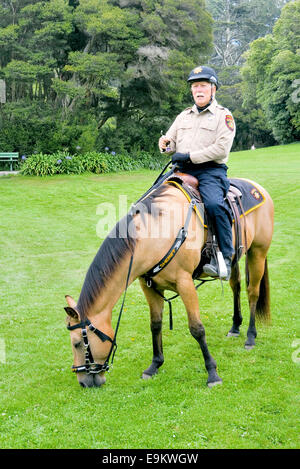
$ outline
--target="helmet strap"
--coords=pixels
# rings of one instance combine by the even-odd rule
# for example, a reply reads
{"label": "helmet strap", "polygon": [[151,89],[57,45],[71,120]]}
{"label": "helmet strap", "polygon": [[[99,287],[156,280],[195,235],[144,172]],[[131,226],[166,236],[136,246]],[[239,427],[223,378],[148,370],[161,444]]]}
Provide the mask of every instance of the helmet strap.
{"label": "helmet strap", "polygon": [[213,90],[212,91],[213,87],[214,86],[215,86],[212,82],[211,85],[211,94],[210,105],[212,103],[214,99]]}

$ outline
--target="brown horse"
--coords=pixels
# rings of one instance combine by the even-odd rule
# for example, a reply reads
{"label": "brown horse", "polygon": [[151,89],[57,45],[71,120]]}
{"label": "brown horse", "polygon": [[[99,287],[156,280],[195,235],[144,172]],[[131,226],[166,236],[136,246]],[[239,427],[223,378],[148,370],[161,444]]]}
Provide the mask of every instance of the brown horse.
{"label": "brown horse", "polygon": [[[121,220],[103,242],[89,268],[77,304],[71,296],[66,296],[67,327],[70,331],[74,360],[73,371],[77,372],[78,381],[84,387],[99,386],[106,381],[104,374],[108,367],[108,363],[114,352],[115,342],[115,333],[112,327],[112,310],[122,294],[135,279],[139,278],[140,284],[150,308],[153,354],[152,364],[141,374],[144,379],[154,376],[164,361],[162,341],[162,317],[164,300],[161,295],[166,290],[178,292],[187,310],[189,330],[200,346],[208,375],[207,383],[209,387],[222,382],[216,371],[216,364],[207,347],[204,327],[200,318],[198,298],[193,279],[193,274],[200,261],[201,251],[206,241],[207,233],[195,212],[191,214],[187,237],[177,253],[163,270],[155,276],[155,285],[149,286],[142,276],[165,256],[188,216],[190,207],[183,193],[174,186],[163,184],[154,190]],[[246,240],[243,238],[243,246],[247,246],[248,283],[247,288],[250,312],[250,319],[245,347],[252,348],[255,344],[256,333],[255,322],[256,315],[267,320],[270,316],[269,286],[267,260],[267,253],[271,242],[273,230],[273,202],[266,190],[256,184],[265,199],[265,203],[241,219],[243,227],[246,219]],[[232,269],[230,284],[234,297],[233,325],[228,335],[238,336],[242,319],[240,305],[240,275],[238,263]]]}

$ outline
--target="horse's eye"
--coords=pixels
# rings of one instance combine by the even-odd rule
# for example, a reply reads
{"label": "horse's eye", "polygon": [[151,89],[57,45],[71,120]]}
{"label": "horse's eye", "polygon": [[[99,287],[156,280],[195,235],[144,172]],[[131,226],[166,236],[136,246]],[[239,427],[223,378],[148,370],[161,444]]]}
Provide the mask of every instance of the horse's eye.
{"label": "horse's eye", "polygon": [[74,346],[76,349],[80,347],[82,343],[81,340],[80,342],[76,342],[74,345]]}

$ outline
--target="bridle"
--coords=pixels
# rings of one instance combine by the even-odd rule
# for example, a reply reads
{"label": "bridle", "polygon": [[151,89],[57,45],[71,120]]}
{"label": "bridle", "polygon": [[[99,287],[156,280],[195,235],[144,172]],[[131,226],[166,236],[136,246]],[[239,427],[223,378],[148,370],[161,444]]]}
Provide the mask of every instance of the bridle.
{"label": "bridle", "polygon": [[[126,283],[123,298],[115,331],[114,337],[113,339],[103,332],[95,327],[88,319],[72,326],[69,323],[66,328],[70,331],[81,328],[82,337],[85,350],[85,364],[77,366],[72,365],[72,371],[76,373],[85,372],[88,374],[96,374],[108,371],[112,368],[115,354],[117,347],[116,338],[125,302],[126,294],[128,287],[130,274],[131,272],[133,260],[133,255],[132,253],[130,260]],[[107,341],[111,342],[111,347],[108,355],[103,365],[101,364],[95,363],[91,350],[88,338],[87,330],[92,331],[103,342]],[[111,358],[111,364],[109,362]]]}
{"label": "bridle", "polygon": [[[82,337],[85,350],[85,364],[77,366],[72,365],[72,371],[76,373],[85,372],[88,374],[97,374],[102,372],[109,371],[110,366],[112,366],[115,353],[117,346],[115,340],[115,336],[113,339],[98,329],[87,319],[77,324],[72,326],[69,324],[66,328],[71,331],[76,329],[81,328]],[[104,364],[95,363],[91,350],[88,338],[87,329],[95,333],[102,342],[109,341],[111,342],[111,347],[107,358],[106,359]],[[112,355],[112,362],[109,366],[109,360]]]}

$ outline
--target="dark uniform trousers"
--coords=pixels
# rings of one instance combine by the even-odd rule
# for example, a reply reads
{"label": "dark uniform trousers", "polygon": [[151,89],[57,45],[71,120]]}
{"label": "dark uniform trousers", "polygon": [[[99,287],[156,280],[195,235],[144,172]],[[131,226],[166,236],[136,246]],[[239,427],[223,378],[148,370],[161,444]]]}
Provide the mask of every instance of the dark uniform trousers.
{"label": "dark uniform trousers", "polygon": [[188,173],[196,177],[199,183],[199,191],[206,210],[215,229],[218,243],[224,258],[231,257],[234,252],[232,242],[232,217],[229,209],[224,200],[230,185],[227,175],[227,166],[224,164],[220,164],[213,162],[198,164],[183,164],[180,168],[183,172]]}

